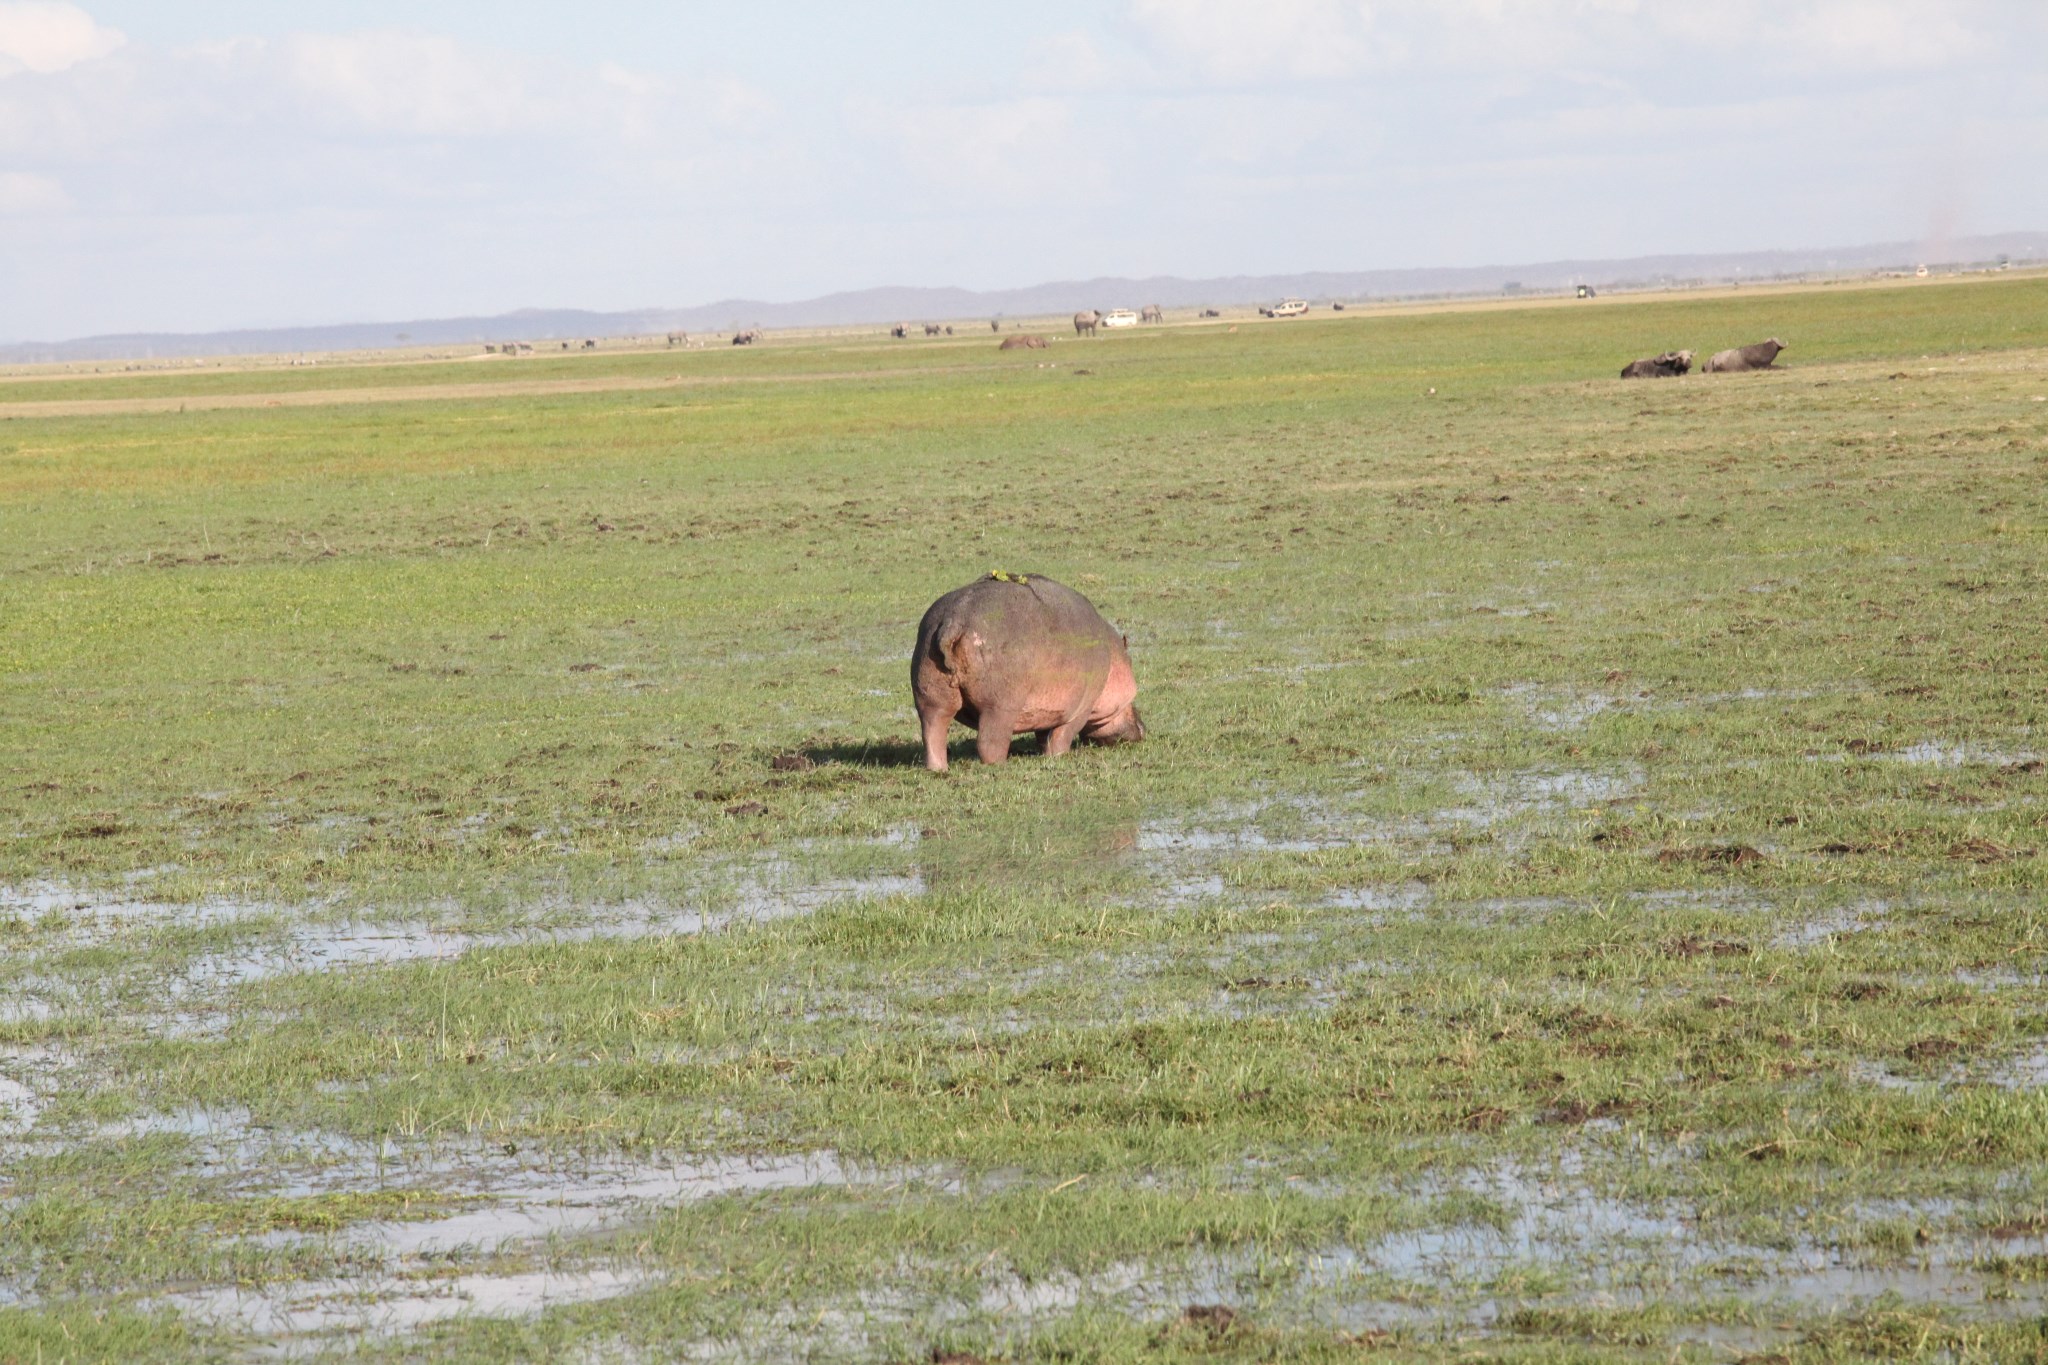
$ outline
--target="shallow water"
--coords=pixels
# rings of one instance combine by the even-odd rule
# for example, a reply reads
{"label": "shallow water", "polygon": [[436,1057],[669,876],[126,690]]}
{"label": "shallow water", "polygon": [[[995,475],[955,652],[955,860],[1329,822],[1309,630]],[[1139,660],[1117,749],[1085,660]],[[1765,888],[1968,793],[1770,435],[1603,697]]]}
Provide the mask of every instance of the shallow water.
{"label": "shallow water", "polygon": [[1782,930],[1772,940],[1773,946],[1784,948],[1805,948],[1819,946],[1838,936],[1866,931],[1876,927],[1889,914],[1890,906],[1887,902],[1871,900],[1829,909],[1800,924]]}
{"label": "shallow water", "polygon": [[[170,1294],[155,1301],[199,1322],[271,1339],[276,1354],[297,1355],[292,1339],[391,1333],[458,1316],[531,1317],[557,1306],[616,1297],[649,1281],[645,1272],[610,1270],[574,1272],[533,1271],[501,1274],[478,1273],[452,1277],[376,1277],[295,1282],[254,1289],[235,1287]],[[322,1348],[319,1341],[300,1340],[297,1345],[308,1353]]]}

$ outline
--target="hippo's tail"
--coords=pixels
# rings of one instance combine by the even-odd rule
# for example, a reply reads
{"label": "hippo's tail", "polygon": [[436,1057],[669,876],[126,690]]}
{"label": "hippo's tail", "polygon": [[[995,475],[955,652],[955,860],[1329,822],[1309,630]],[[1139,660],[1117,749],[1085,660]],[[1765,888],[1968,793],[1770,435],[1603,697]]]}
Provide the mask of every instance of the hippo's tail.
{"label": "hippo's tail", "polygon": [[946,674],[956,675],[962,671],[962,665],[970,651],[977,654],[982,644],[979,634],[967,627],[957,627],[949,631],[934,631],[928,642],[927,655],[933,665]]}

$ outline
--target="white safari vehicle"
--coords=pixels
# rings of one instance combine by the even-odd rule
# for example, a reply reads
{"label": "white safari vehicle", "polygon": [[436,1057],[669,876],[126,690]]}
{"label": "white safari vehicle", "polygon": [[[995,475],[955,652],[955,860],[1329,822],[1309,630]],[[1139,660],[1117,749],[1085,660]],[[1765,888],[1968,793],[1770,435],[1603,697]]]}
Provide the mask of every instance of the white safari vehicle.
{"label": "white safari vehicle", "polygon": [[1275,318],[1295,317],[1305,314],[1310,306],[1304,299],[1288,299],[1276,305],[1260,310],[1263,315]]}
{"label": "white safari vehicle", "polygon": [[1115,309],[1103,315],[1100,325],[1107,328],[1133,327],[1139,324],[1139,317],[1134,311],[1126,309]]}

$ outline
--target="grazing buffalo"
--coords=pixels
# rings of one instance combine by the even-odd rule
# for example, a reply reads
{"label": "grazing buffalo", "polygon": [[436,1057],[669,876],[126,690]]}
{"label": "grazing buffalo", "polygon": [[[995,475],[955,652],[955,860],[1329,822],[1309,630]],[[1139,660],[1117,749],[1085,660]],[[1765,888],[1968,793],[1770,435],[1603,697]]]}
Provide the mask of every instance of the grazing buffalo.
{"label": "grazing buffalo", "polygon": [[939,335],[943,328],[938,324],[927,323],[923,325],[924,336],[929,337],[933,337]]}
{"label": "grazing buffalo", "polygon": [[1004,338],[999,344],[999,350],[1024,349],[1040,349],[1050,347],[1048,339],[1038,335],[1017,334]]}
{"label": "grazing buffalo", "polygon": [[1201,318],[1219,318],[1221,315],[1219,311],[1212,308],[1202,310],[1200,314]]}
{"label": "grazing buffalo", "polygon": [[583,349],[596,349],[599,344],[597,340],[586,338],[581,343]]}
{"label": "grazing buffalo", "polygon": [[1074,314],[1073,323],[1077,335],[1094,336],[1102,314],[1097,310],[1088,310]]}
{"label": "grazing buffalo", "polygon": [[947,770],[947,731],[955,717],[978,732],[978,753],[983,763],[1004,763],[1013,735],[1036,731],[1048,756],[1064,754],[1077,739],[1108,744],[1143,739],[1145,731],[1135,704],[1136,684],[1125,640],[1080,593],[1039,575],[996,572],[938,598],[921,618],[912,665],[913,700],[920,720],[928,769]]}
{"label": "grazing buffalo", "polygon": [[1786,349],[1784,343],[1775,337],[1761,342],[1735,349],[1718,352],[1702,366],[1705,372],[1738,373],[1772,368],[1779,353]]}
{"label": "grazing buffalo", "polygon": [[1666,351],[1653,358],[1639,359],[1631,362],[1621,371],[1620,378],[1672,377],[1689,374],[1694,353],[1690,350]]}
{"label": "grazing buffalo", "polygon": [[748,329],[736,333],[732,339],[731,345],[742,346],[753,344],[759,340],[760,334],[757,329]]}
{"label": "grazing buffalo", "polygon": [[1146,305],[1141,311],[1140,320],[1144,323],[1163,323],[1163,310],[1158,304]]}
{"label": "grazing buffalo", "polygon": [[906,338],[908,334],[908,328],[906,324],[898,323],[890,331],[891,336],[899,339]]}

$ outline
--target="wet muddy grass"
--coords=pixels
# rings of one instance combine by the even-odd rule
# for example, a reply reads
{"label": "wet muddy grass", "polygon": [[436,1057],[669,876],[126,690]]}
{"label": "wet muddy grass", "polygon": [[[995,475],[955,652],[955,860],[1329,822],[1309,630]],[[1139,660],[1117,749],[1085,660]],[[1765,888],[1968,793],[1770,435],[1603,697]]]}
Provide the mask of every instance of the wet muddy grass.
{"label": "wet muddy grass", "polygon": [[[2039,475],[2048,455],[2046,285],[2022,281],[1940,290],[1369,320],[1103,341],[1087,384],[906,364],[887,348],[794,348],[715,363],[786,369],[776,386],[438,398],[397,405],[16,419],[0,435],[0,748],[0,1360],[354,1355],[501,1359],[2026,1360],[2048,1353],[2048,1012]],[[907,711],[908,636],[932,595],[992,566],[1056,572],[1131,633],[1153,737],[1141,747],[925,775]],[[1644,330],[1800,335],[1796,370],[1639,387],[1598,379]]]}

